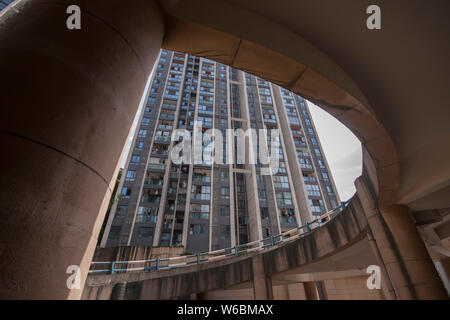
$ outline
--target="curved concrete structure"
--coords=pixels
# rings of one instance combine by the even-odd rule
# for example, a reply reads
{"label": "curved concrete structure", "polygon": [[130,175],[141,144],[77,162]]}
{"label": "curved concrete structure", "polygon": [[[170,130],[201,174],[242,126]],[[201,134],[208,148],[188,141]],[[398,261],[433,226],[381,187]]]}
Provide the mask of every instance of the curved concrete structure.
{"label": "curved concrete structure", "polygon": [[162,13],[153,1],[137,1],[143,10],[140,14],[122,1],[85,1],[82,5],[82,30],[72,31],[66,28],[66,7],[72,1],[33,1],[27,3],[21,12],[7,21],[0,29],[0,72],[2,79],[2,114],[0,118],[2,155],[0,162],[1,249],[0,280],[0,298],[20,299],[79,298],[82,290],[70,290],[66,285],[67,267],[73,265],[80,266],[82,271],[88,270],[113,187],[112,179],[117,175],[118,162],[152,66],[159,53],[164,29]]}
{"label": "curved concrete structure", "polygon": [[[240,1],[174,0],[161,1],[135,0],[132,5],[120,0],[52,1],[31,0],[18,14],[10,18],[0,29],[0,71],[4,93],[2,97],[1,138],[4,155],[0,161],[1,177],[0,298],[80,298],[81,290],[66,288],[67,265],[81,265],[83,285],[95,242],[110,194],[112,179],[147,78],[160,47],[183,51],[216,60],[260,76],[300,94],[321,106],[349,127],[361,140],[365,149],[364,164],[368,172],[372,207],[381,224],[369,224],[377,242],[386,239],[388,248],[396,248],[394,259],[387,251],[379,250],[400,298],[446,298],[442,285],[434,281],[437,276],[412,224],[407,210],[429,212],[450,207],[450,149],[445,147],[450,140],[448,100],[450,44],[448,40],[450,3],[445,0],[436,0],[429,4],[417,0],[379,1],[382,12],[382,30],[368,30],[365,26],[367,1],[281,1],[257,0]],[[82,30],[72,31],[65,28],[66,6],[78,3],[82,9]],[[413,259],[417,267],[402,267],[399,275],[387,265]],[[416,248],[405,251],[403,235],[415,239]],[[428,279],[414,279],[409,275],[420,270],[428,270]],[[399,227],[405,226],[410,231],[396,237]],[[415,285],[422,280],[429,281],[422,290]]]}
{"label": "curved concrete structure", "polygon": [[450,134],[446,119],[450,118],[450,109],[445,107],[449,97],[447,88],[449,78],[447,57],[450,49],[446,36],[450,28],[446,14],[450,9],[450,5],[446,0],[427,5],[420,1],[381,1],[379,5],[382,11],[382,29],[378,31],[368,30],[365,25],[368,1],[320,1],[278,1],[275,7],[272,1],[166,1],[165,9],[170,18],[163,48],[179,50],[210,58],[260,76],[301,95],[316,103],[341,121],[360,138],[377,167],[379,204],[401,203],[421,210],[437,207],[429,202],[433,198],[441,208],[450,207],[450,151],[442,149],[442,142],[450,140]]}
{"label": "curved concrete structure", "polygon": [[364,268],[377,261],[368,259],[366,254],[361,256],[354,245],[365,242],[367,223],[359,199],[355,196],[352,201],[343,211],[327,224],[297,240],[278,245],[262,253],[250,254],[213,262],[208,262],[176,269],[153,271],[122,273],[111,275],[89,274],[83,294],[83,299],[113,299],[113,293],[125,286],[121,299],[170,299],[189,295],[193,293],[202,293],[214,290],[235,287],[252,281],[255,288],[255,298],[267,299],[266,292],[273,290],[264,285],[259,288],[261,277],[280,281],[285,277],[308,269],[310,265],[314,263],[314,269],[324,271],[340,271],[339,266],[332,266],[327,259],[331,256],[346,250],[354,257],[348,260],[349,254],[346,255],[346,265],[341,267],[357,269]]}

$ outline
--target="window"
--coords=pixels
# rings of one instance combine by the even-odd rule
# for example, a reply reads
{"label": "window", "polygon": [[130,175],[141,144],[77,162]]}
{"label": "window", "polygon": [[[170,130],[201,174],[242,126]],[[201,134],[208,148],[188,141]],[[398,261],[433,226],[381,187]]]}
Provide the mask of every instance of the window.
{"label": "window", "polygon": [[159,209],[155,208],[139,207],[138,210],[137,218],[137,222],[148,223],[148,222],[152,223],[156,223],[157,217],[157,210]]}
{"label": "window", "polygon": [[136,149],[141,150],[142,150],[144,143],[143,141],[139,141],[136,146]]}
{"label": "window", "polygon": [[267,200],[266,191],[264,190],[259,190],[259,200],[261,201],[265,201]]}
{"label": "window", "polygon": [[320,196],[320,192],[319,187],[318,185],[314,185],[306,184],[305,187],[308,195],[311,196]]}
{"label": "window", "polygon": [[280,209],[280,223],[295,223],[296,221],[294,211],[293,209]]}
{"label": "window", "polygon": [[305,151],[297,151],[297,154],[298,156],[309,157],[309,152]]}
{"label": "window", "polygon": [[320,159],[318,159],[318,161],[320,168],[325,168],[325,166],[322,160]]}
{"label": "window", "polygon": [[263,238],[267,238],[270,237],[270,228],[268,227],[263,227]]}
{"label": "window", "polygon": [[312,212],[315,213],[320,213],[325,212],[325,209],[323,205],[323,200],[321,199],[309,199],[309,204]]}
{"label": "window", "polygon": [[319,149],[315,148],[314,150],[316,155],[319,156],[321,156],[321,153]]}
{"label": "window", "polygon": [[230,208],[227,206],[221,206],[220,209],[220,215],[224,217],[228,217],[230,214]]}
{"label": "window", "polygon": [[198,200],[210,200],[210,196],[211,188],[210,186],[200,186],[192,185],[191,194],[192,198]]}
{"label": "window", "polygon": [[109,239],[114,240],[119,239],[121,228],[121,226],[112,226],[110,230],[109,237]]}
{"label": "window", "polygon": [[127,206],[125,205],[119,205],[121,206],[117,206],[116,212],[115,214],[115,218],[124,218],[127,212]]}
{"label": "window", "polygon": [[230,195],[229,187],[221,187],[221,198],[224,199],[229,199]]}
{"label": "window", "polygon": [[143,129],[140,129],[138,133],[138,136],[141,137],[146,137],[147,133],[147,130]]}
{"label": "window", "polygon": [[277,201],[278,205],[291,205],[292,203],[291,197],[291,193],[289,192],[276,192]]}
{"label": "window", "polygon": [[328,181],[329,179],[328,174],[326,172],[322,172],[322,176],[325,181]]}
{"label": "window", "polygon": [[148,105],[152,105],[152,107],[155,103],[156,99],[153,97],[149,97],[147,103]]}
{"label": "window", "polygon": [[140,124],[145,125],[149,125],[150,123],[150,118],[146,117],[145,116],[142,120],[142,123]]}
{"label": "window", "polygon": [[287,189],[289,188],[288,177],[286,176],[274,176],[273,179],[274,183],[274,187],[277,188],[283,188]]}
{"label": "window", "polygon": [[194,172],[193,180],[197,182],[210,182],[211,178],[210,176],[210,172],[204,171],[196,171],[198,172]]}
{"label": "window", "polygon": [[205,228],[203,224],[190,224],[189,234],[192,235],[204,234],[205,230]]}
{"label": "window", "polygon": [[222,181],[227,181],[229,176],[229,172],[227,170],[223,170],[221,171],[221,175],[220,177]]}
{"label": "window", "polygon": [[238,194],[244,194],[246,193],[246,189],[245,186],[239,185],[237,185],[236,188]]}
{"label": "window", "polygon": [[138,232],[138,237],[141,238],[147,238],[152,236],[153,234],[153,228],[151,227],[139,227]]}
{"label": "window", "polygon": [[238,200],[238,209],[246,209],[246,204],[245,200]]}
{"label": "window", "polygon": [[240,216],[238,219],[239,225],[248,225],[248,217],[244,216]]}
{"label": "window", "polygon": [[135,176],[136,172],[133,170],[128,170],[126,176],[125,180],[128,181],[133,181],[135,180]]}
{"label": "window", "polygon": [[269,219],[269,213],[268,208],[260,208],[261,219],[263,220],[268,219]]}
{"label": "window", "polygon": [[191,204],[190,211],[190,219],[209,219],[209,209],[210,211],[209,205],[193,204]]}
{"label": "window", "polygon": [[[279,163],[279,167],[278,172],[281,173],[286,173],[286,170],[284,161],[280,161]],[[282,157],[279,158],[282,159]]]}
{"label": "window", "polygon": [[220,236],[223,238],[229,238],[230,236],[230,225],[221,225],[220,228]]}
{"label": "window", "polygon": [[260,183],[264,183],[264,177],[261,175],[256,175],[257,182]]}
{"label": "window", "polygon": [[130,163],[133,164],[139,164],[140,158],[141,157],[137,155],[133,155]]}
{"label": "window", "polygon": [[131,189],[127,187],[123,187],[121,193],[121,194],[123,197],[128,199],[130,197],[131,193]]}
{"label": "window", "polygon": [[335,199],[330,199],[331,206],[332,208],[336,208],[337,207],[337,203]]}

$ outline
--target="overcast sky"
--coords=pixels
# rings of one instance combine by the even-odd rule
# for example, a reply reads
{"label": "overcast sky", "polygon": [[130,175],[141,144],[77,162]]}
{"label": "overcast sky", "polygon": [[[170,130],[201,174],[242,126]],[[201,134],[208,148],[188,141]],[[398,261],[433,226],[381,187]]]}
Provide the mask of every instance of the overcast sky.
{"label": "overcast sky", "polygon": [[[348,129],[335,118],[312,103],[308,102],[315,126],[318,132],[319,138],[321,143],[340,197],[342,202],[348,199],[355,193],[354,180],[362,173],[362,155],[360,142]],[[139,117],[145,103],[145,99],[150,82],[150,77],[143,95],[141,101],[134,123],[125,147],[126,151],[123,156],[121,163],[121,168],[124,168],[128,152],[131,145],[132,141]]]}
{"label": "overcast sky", "polygon": [[359,141],[349,129],[332,116],[312,103],[308,101],[308,103],[319,137],[321,143],[340,197],[342,202],[348,199],[355,193],[354,180],[361,175],[362,169],[362,156],[361,145]]}

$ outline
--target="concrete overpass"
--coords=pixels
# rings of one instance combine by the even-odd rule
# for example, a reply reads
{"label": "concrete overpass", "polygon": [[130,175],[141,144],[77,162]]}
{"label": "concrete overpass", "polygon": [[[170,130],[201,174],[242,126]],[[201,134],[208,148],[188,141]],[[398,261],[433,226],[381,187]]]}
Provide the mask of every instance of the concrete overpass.
{"label": "concrete overpass", "polygon": [[[67,265],[80,265],[84,284],[111,192],[121,153],[151,69],[161,47],[187,52],[218,61],[260,76],[304,96],[332,114],[356,134],[363,144],[366,177],[356,182],[359,197],[381,258],[399,299],[448,298],[424,242],[412,219],[424,226],[433,224],[434,245],[441,248],[435,259],[446,261],[441,253],[448,249],[448,210],[450,202],[450,133],[448,122],[450,118],[449,63],[450,44],[448,40],[450,3],[445,0],[435,0],[432,4],[421,1],[376,1],[382,11],[382,30],[369,30],[365,27],[366,9],[373,1],[292,1],[249,0],[245,1],[167,0],[101,1],[29,0],[18,13],[9,17],[0,28],[0,73],[3,92],[1,96],[0,139],[4,156],[0,158],[0,229],[0,298],[48,298],[79,299],[82,291],[66,288]],[[82,29],[75,31],[66,29],[66,7],[76,3],[82,8]]]}

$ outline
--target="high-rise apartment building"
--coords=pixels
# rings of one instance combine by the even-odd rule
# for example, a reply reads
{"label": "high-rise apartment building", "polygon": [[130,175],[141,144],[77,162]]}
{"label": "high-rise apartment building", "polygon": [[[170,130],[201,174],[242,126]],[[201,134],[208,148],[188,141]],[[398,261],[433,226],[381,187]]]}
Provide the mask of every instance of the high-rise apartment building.
{"label": "high-rise apartment building", "polygon": [[[147,102],[139,120],[118,191],[119,195],[113,207],[101,243],[106,247],[134,245],[159,246],[183,246],[186,252],[197,252],[225,248],[274,235],[310,221],[338,205],[340,201],[306,102],[303,98],[257,77],[210,60],[181,53],[162,50],[150,86]],[[172,132],[178,129],[188,130],[194,144],[192,157],[200,155],[200,161],[175,163],[170,156],[181,138],[188,142],[187,136],[178,134],[172,139]],[[263,159],[249,162],[251,151],[269,147],[276,142],[279,146],[277,168],[267,175],[268,164]],[[244,131],[267,129],[268,134],[255,140],[246,139],[241,150],[238,140],[229,134]],[[211,129],[217,129],[228,143],[211,145]],[[271,142],[271,132],[279,132],[279,139]],[[244,155],[245,164],[235,160]],[[207,153],[213,150],[214,162]],[[199,138],[195,132],[205,134]]]}

